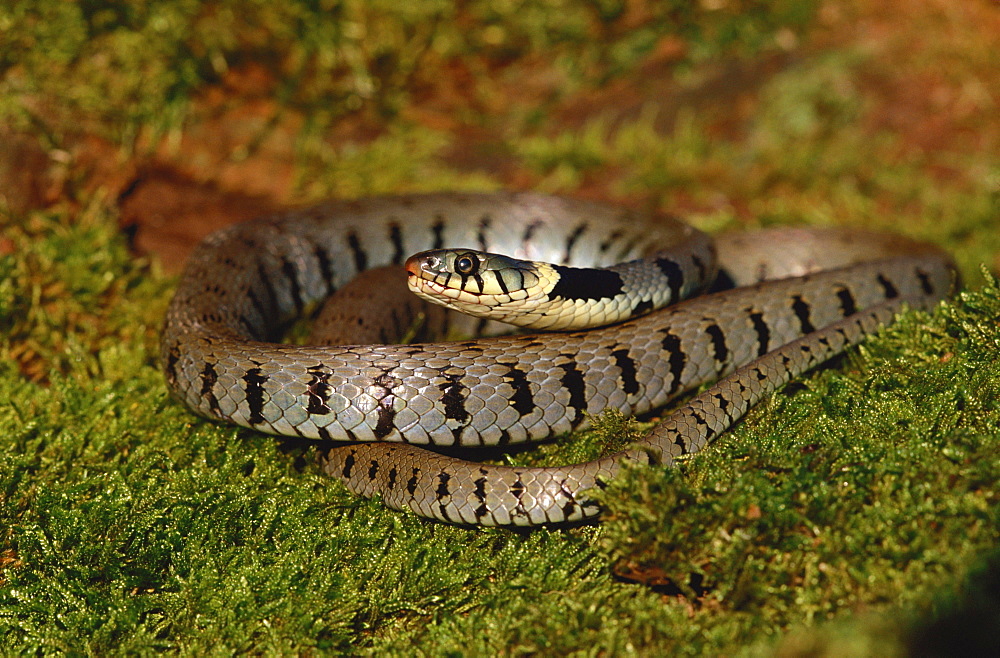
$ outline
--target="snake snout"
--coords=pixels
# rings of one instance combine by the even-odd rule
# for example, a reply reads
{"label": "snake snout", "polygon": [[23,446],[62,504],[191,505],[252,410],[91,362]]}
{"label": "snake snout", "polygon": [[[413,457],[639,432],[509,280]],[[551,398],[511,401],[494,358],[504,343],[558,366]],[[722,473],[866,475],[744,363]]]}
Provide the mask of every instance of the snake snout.
{"label": "snake snout", "polygon": [[418,277],[416,278],[428,279],[440,274],[445,267],[445,260],[439,255],[430,251],[426,251],[412,255],[405,261],[404,266],[408,273],[408,278]]}
{"label": "snake snout", "polygon": [[421,270],[421,259],[417,256],[411,256],[404,262],[404,267],[407,272],[408,278],[411,278],[415,276],[420,276]]}

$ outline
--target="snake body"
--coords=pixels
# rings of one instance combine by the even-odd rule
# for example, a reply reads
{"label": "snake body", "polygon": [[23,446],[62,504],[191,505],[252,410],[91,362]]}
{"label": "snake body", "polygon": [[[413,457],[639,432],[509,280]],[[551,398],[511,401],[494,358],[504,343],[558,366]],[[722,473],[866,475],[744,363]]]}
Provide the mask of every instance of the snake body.
{"label": "snake body", "polygon": [[[269,433],[351,442],[324,452],[321,467],[361,495],[380,495],[387,505],[445,521],[491,525],[532,525],[590,519],[600,510],[584,493],[613,477],[627,460],[668,465],[678,456],[696,452],[732,424],[761,397],[889,322],[902,306],[926,307],[950,292],[954,276],[950,259],[935,248],[891,237],[796,231],[732,238],[718,246],[695,230],[666,218],[598,204],[527,193],[458,194],[450,193],[337,202],[233,226],[211,235],[193,252],[167,314],[161,345],[163,367],[171,391],[199,414]],[[600,304],[617,286],[641,289],[624,307],[627,321],[592,330],[410,345],[301,346],[276,343],[281,327],[366,269],[403,263],[410,253],[449,245],[557,263],[557,297],[578,306]],[[585,426],[589,418],[611,408],[633,415],[658,408],[678,393],[721,377],[719,381],[626,450],[590,463],[548,468],[489,466],[441,455],[419,446],[501,446],[541,439]],[[725,278],[743,286],[647,313],[664,299],[676,300],[699,290],[715,276],[715,249],[719,249]],[[608,267],[625,260],[640,271],[600,285],[570,271],[571,266]],[[766,261],[756,253],[762,246],[783,257]]]}

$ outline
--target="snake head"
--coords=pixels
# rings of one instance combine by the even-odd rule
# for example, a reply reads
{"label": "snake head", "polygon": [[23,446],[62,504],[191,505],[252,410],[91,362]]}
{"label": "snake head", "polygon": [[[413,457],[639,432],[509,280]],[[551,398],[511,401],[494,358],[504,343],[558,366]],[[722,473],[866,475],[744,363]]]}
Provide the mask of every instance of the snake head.
{"label": "snake head", "polygon": [[406,260],[409,289],[419,296],[441,305],[473,316],[510,322],[510,316],[519,314],[519,309],[532,305],[532,300],[545,298],[545,287],[535,263],[501,255],[469,249],[439,249],[419,253]]}

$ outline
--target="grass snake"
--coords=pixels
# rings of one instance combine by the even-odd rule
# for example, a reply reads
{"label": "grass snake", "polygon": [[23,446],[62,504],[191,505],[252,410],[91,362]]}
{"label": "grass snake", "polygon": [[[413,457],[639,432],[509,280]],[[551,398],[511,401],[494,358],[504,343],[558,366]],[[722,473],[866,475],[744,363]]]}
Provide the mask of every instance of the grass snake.
{"label": "grass snake", "polygon": [[[415,195],[332,202],[232,226],[212,234],[192,253],[168,311],[161,341],[162,364],[171,391],[198,414],[270,433],[349,443],[321,451],[321,468],[361,495],[379,495],[389,506],[449,522],[490,525],[536,525],[596,517],[601,509],[584,493],[609,481],[627,461],[665,465],[703,448],[764,396],[891,321],[902,306],[927,307],[951,292],[954,276],[951,260],[934,247],[892,236],[840,230],[785,229],[720,237],[715,241],[668,216],[541,194],[500,192]],[[469,249],[547,263],[542,298],[562,310],[536,313],[535,327],[570,327],[565,331],[410,344],[296,345],[278,342],[289,323],[341,288],[347,304],[401,326],[405,310],[369,296],[382,290],[377,278],[350,286],[353,277],[379,267],[408,265],[413,280],[421,265],[410,254],[445,247],[460,249],[435,256],[468,298],[488,289],[517,305],[517,276],[471,271],[466,260],[455,273],[455,260]],[[545,438],[586,426],[590,418],[612,408],[631,415],[656,410],[677,394],[714,380],[719,380],[622,452],[583,464],[541,468],[485,465],[429,451],[424,446],[506,446]],[[491,320],[448,317],[434,322],[478,334],[496,328]],[[332,324],[347,343],[358,343],[354,320],[339,317]],[[581,330],[577,317],[594,313],[608,326]],[[731,288],[667,306],[713,285]],[[426,310],[410,303],[410,315]],[[443,283],[449,274],[430,273]]]}

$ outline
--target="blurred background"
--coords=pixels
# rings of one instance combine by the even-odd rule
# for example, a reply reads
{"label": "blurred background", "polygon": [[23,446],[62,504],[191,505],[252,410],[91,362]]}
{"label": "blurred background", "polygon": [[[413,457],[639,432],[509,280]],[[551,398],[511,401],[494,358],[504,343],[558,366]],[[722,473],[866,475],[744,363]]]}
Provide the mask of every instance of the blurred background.
{"label": "blurred background", "polygon": [[17,0],[0,12],[0,205],[11,214],[94,202],[113,207],[138,252],[157,254],[169,271],[176,271],[193,242],[213,227],[288,204],[382,193],[461,188],[535,189],[676,211],[709,230],[783,222],[893,226],[934,241],[958,240],[959,257],[975,278],[978,261],[995,266],[996,240],[984,235],[990,250],[962,240],[995,219],[1000,182],[1000,63],[1000,6],[991,0],[869,3],[849,0],[484,0],[401,2],[376,0],[46,2]]}

